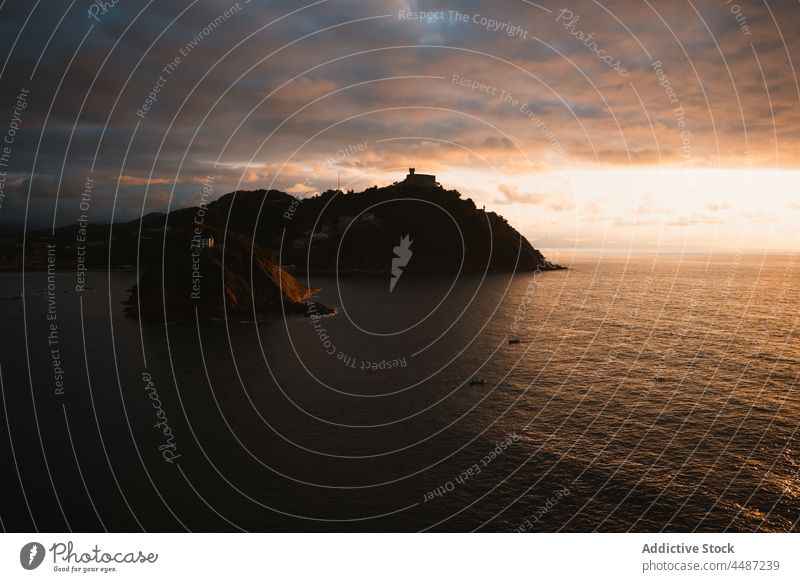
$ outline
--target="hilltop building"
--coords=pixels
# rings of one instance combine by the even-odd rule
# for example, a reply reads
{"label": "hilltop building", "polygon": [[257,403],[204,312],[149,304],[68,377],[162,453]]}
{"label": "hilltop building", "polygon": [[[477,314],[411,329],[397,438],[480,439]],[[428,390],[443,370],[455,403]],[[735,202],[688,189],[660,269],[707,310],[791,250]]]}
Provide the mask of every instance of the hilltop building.
{"label": "hilltop building", "polygon": [[411,167],[407,176],[405,182],[416,185],[425,186],[434,186],[438,185],[435,175],[419,174],[415,173],[415,168]]}

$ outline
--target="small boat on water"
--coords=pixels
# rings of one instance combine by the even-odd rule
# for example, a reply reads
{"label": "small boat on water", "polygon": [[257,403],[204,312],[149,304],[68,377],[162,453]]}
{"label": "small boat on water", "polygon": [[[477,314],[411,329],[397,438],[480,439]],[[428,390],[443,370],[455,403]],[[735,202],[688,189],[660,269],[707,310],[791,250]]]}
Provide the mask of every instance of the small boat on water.
{"label": "small boat on water", "polygon": [[485,385],[486,383],[487,382],[483,379],[474,378],[469,381],[470,386],[471,385]]}
{"label": "small boat on water", "polygon": [[512,338],[508,340],[508,344],[513,345],[522,343],[521,342],[521,340],[517,338]]}

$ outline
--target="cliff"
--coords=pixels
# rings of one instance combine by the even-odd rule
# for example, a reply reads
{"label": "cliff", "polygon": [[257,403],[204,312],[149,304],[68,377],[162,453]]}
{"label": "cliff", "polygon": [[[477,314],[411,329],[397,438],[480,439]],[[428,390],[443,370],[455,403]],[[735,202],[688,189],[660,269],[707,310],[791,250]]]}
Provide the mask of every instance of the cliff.
{"label": "cliff", "polygon": [[[225,238],[219,229],[207,228],[201,237],[167,235],[162,259],[160,249],[152,255],[126,305],[126,312],[131,317],[140,317],[144,321],[165,321],[194,320],[196,311],[201,320],[228,318],[253,319],[263,314],[281,310],[281,306],[288,311],[306,313],[306,303],[317,290],[304,287],[291,275],[283,271],[270,252],[263,249],[244,236],[229,231]],[[213,238],[212,246],[208,246],[209,237]],[[318,303],[314,309],[321,309]]]}

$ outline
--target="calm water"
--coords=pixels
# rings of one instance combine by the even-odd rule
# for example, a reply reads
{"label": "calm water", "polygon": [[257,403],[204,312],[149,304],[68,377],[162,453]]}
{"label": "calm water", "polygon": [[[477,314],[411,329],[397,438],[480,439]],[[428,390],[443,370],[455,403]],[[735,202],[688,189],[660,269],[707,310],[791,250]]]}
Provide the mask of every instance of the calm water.
{"label": "calm water", "polygon": [[[570,271],[541,274],[402,278],[390,294],[387,277],[314,278],[310,283],[325,288],[319,299],[341,311],[333,318],[275,317],[267,321],[143,326],[124,318],[120,305],[135,277],[127,273],[91,273],[92,292],[60,294],[73,283],[70,274],[58,275],[56,305],[59,358],[65,380],[64,395],[56,394],[45,297],[29,296],[47,285],[44,274],[27,276],[24,323],[21,301],[1,301],[3,397],[14,448],[8,447],[8,427],[2,427],[4,475],[3,524],[8,530],[263,530],[648,531],[797,530],[800,513],[800,408],[797,328],[800,280],[797,256],[701,255],[584,255],[573,258]],[[173,464],[163,461],[165,435],[152,425],[161,420],[172,430]],[[21,288],[19,275],[0,275],[1,289]]]}

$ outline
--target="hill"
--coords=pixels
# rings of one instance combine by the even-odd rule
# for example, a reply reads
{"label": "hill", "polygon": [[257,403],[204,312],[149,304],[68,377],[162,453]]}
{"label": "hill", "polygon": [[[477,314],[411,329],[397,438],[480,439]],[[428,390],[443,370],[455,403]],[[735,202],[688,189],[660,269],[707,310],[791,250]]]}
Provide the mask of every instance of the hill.
{"label": "hill", "polygon": [[[239,191],[222,196],[203,209],[203,224],[253,238],[260,247],[272,249],[285,265],[294,265],[298,271],[321,272],[388,272],[391,266],[392,250],[403,236],[410,236],[414,258],[407,267],[408,272],[433,272],[462,270],[467,272],[552,270],[562,268],[552,264],[500,215],[477,208],[471,199],[462,199],[458,190],[448,190],[436,185],[427,186],[404,181],[383,188],[373,187],[359,193],[331,191],[306,199],[298,199],[277,190]],[[182,209],[163,218],[171,231],[192,232],[198,209]]]}

